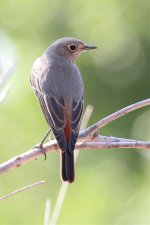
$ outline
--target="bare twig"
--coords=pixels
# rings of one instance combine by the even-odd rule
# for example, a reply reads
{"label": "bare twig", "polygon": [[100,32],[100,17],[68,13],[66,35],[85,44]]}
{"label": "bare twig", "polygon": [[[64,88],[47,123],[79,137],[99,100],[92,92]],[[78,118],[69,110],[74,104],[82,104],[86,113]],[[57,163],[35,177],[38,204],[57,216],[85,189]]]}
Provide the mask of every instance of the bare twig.
{"label": "bare twig", "polygon": [[[40,156],[44,154],[40,151],[41,150],[37,148],[33,148],[29,150],[28,151],[17,156],[1,164],[0,165],[0,174],[1,174],[10,170],[14,168],[20,167],[21,166],[34,159],[39,157]],[[51,142],[45,144],[44,147],[45,151],[48,152],[53,151],[58,149],[58,144],[57,146],[56,140],[54,140],[50,141]]]}
{"label": "bare twig", "polygon": [[[124,108],[104,118],[88,128],[80,132],[80,133],[76,147],[79,149],[105,149],[103,148],[107,149],[111,147],[112,148],[142,148],[145,150],[150,150],[149,142],[141,142],[137,140],[133,140],[115,137],[110,137],[98,135],[98,134],[97,130],[102,127],[106,125],[116,119],[130,112],[143,107],[146,106],[150,105],[150,99],[148,99],[131,105]],[[10,170],[14,168],[16,168],[23,165],[32,160],[39,157],[44,154],[37,148],[34,148],[13,158],[1,164],[0,165],[0,174],[1,174]],[[58,144],[57,146],[56,140],[52,140],[44,145],[45,152],[49,152],[56,151],[58,148]],[[94,143],[97,142],[99,143]]]}
{"label": "bare twig", "polygon": [[84,142],[80,144],[80,143],[77,144],[77,148],[84,149],[103,149],[120,148],[130,148],[139,149],[150,150],[150,142],[138,141],[133,142],[135,141],[130,142],[132,141],[128,142]]}
{"label": "bare twig", "polygon": [[148,106],[150,105],[150,98],[145,100],[144,100],[133,104],[126,107],[108,116],[102,119],[96,123],[94,124],[90,127],[80,133],[80,137],[78,138],[84,139],[90,135],[90,136],[94,134],[97,130],[105,126],[111,122],[131,112],[143,107]]}
{"label": "bare twig", "polygon": [[0,198],[0,202],[1,201],[14,195],[18,193],[26,190],[34,187],[45,183],[45,181],[39,181],[37,182],[32,184],[24,187],[15,191],[8,194]]}
{"label": "bare twig", "polygon": [[[82,142],[79,140],[76,145],[76,147],[77,149],[74,150],[91,149],[109,149],[111,145],[112,148],[141,148],[145,150],[150,150],[150,142],[143,141],[143,142],[137,140],[133,140],[127,139],[129,141],[125,141],[126,139],[114,137],[114,141],[112,137],[105,137],[105,141],[95,141],[94,139],[90,140],[90,139],[86,142]],[[0,174],[7,172],[12,169],[17,168],[42,155],[44,154],[38,149],[32,149],[15,157],[1,164],[0,165]],[[51,141],[43,146],[46,152],[53,152],[58,149],[58,147],[55,141]],[[101,137],[100,135],[96,138],[100,137],[99,138]],[[103,140],[103,135],[102,138]]]}

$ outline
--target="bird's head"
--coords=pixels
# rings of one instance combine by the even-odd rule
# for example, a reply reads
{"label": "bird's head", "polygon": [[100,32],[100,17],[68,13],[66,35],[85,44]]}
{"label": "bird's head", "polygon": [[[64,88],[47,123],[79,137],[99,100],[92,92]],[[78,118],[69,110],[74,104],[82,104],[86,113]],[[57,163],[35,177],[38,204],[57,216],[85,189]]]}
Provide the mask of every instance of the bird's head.
{"label": "bird's head", "polygon": [[87,50],[94,49],[98,48],[94,46],[90,46],[86,45],[86,43],[78,39],[74,38],[67,37],[69,38],[65,38],[59,39],[56,41],[48,48],[47,52],[49,55],[53,55],[55,56],[57,55],[64,58],[70,62],[72,62],[73,63],[81,53]]}

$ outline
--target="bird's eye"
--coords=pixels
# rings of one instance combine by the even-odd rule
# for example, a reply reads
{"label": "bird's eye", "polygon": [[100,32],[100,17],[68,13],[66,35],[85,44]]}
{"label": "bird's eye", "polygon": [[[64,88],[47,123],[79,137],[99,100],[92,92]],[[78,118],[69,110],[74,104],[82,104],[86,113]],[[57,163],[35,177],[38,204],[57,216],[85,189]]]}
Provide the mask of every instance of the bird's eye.
{"label": "bird's eye", "polygon": [[76,46],[74,45],[70,45],[69,48],[71,51],[75,51],[76,50]]}

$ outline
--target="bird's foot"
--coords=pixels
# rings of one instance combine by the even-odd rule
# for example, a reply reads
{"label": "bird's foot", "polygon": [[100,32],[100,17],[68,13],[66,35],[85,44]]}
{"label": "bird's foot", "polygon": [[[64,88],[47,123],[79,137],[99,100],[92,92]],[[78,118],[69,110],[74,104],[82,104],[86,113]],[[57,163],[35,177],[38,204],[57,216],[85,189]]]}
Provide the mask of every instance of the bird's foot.
{"label": "bird's foot", "polygon": [[45,156],[44,160],[46,160],[47,157],[46,152],[43,146],[43,144],[46,139],[50,133],[51,132],[51,128],[50,128],[40,143],[40,144],[37,145],[33,148],[38,148],[44,155]]}
{"label": "bird's foot", "polygon": [[41,151],[44,156],[44,160],[48,159],[47,158],[46,152],[44,146],[43,148],[43,143],[41,141],[41,143],[35,146],[34,148],[37,148]]}

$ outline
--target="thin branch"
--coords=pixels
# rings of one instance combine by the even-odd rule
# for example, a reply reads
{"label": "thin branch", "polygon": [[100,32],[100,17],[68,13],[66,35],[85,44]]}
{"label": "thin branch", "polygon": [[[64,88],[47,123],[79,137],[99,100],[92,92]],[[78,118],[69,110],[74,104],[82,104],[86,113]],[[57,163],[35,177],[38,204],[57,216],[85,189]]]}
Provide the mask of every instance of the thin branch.
{"label": "thin branch", "polygon": [[92,142],[107,142],[105,143],[112,142],[136,142],[137,140],[122,138],[121,138],[110,136],[95,135],[94,136],[92,140]]}
{"label": "thin branch", "polygon": [[[14,168],[20,167],[21,166],[34,159],[39,157],[39,156],[43,155],[41,151],[39,151],[41,150],[37,148],[33,148],[28,151],[26,151],[26,152],[19,155],[1,164],[0,165],[0,174],[1,174],[10,170]],[[52,140],[51,142],[45,144],[44,147],[45,151],[48,152],[53,151],[58,149],[58,144],[57,146],[56,140]]]}
{"label": "thin branch", "polygon": [[1,201],[14,195],[20,192],[22,192],[28,189],[30,189],[34,187],[45,183],[45,181],[39,181],[37,182],[32,184],[24,187],[15,191],[8,194],[0,198],[0,202]]}
{"label": "thin branch", "polygon": [[150,150],[150,142],[138,141],[132,141],[128,142],[89,142],[77,143],[77,148],[88,150],[86,149],[103,149],[120,148],[130,148],[139,149]]}
{"label": "thin branch", "polygon": [[143,107],[148,106],[150,105],[150,98],[145,100],[144,100],[133,104],[126,107],[108,116],[102,119],[96,123],[92,125],[92,126],[81,132],[79,139],[80,138],[85,140],[85,137],[88,137],[89,135],[93,135],[93,134],[98,131],[97,130],[105,126],[111,122],[131,112]]}
{"label": "thin branch", "polygon": [[[131,105],[124,108],[114,113],[109,116],[104,118],[85,130],[81,131],[76,146],[78,149],[95,149],[93,148],[101,149],[103,148],[108,149],[108,145],[116,148],[142,148],[146,150],[150,150],[149,143],[150,142],[141,142],[137,140],[133,140],[121,138],[113,137],[102,136],[98,135],[97,129],[98,129],[106,125],[116,119],[130,112],[143,107],[146,106],[150,105],[150,99],[148,99]],[[38,148],[34,148],[13,158],[1,164],[0,165],[0,174],[1,174],[10,170],[21,166],[36,158],[37,158],[44,154]],[[43,145],[45,152],[50,152],[55,151],[59,149],[55,139]],[[98,142],[97,144],[93,144],[93,142]]]}
{"label": "thin branch", "polygon": [[[111,148],[107,146],[111,146],[117,148],[141,148],[145,150],[150,150],[150,142],[141,142],[137,140],[133,140],[123,141],[121,143],[121,138],[114,137],[116,141],[111,141],[112,137],[107,137],[106,135],[105,139],[106,138],[105,142],[93,142],[92,140],[87,142],[82,142],[79,140],[76,145],[76,147],[77,149],[74,150],[89,149],[93,149],[97,148],[98,149],[106,149]],[[0,165],[0,174],[7,172],[12,169],[17,168],[40,156],[43,156],[43,153],[38,149],[32,149],[28,151],[19,155],[19,156],[14,157],[11,159],[5,162]],[[52,141],[51,141],[43,146],[46,152],[53,152],[57,150],[58,149],[58,145]]]}

